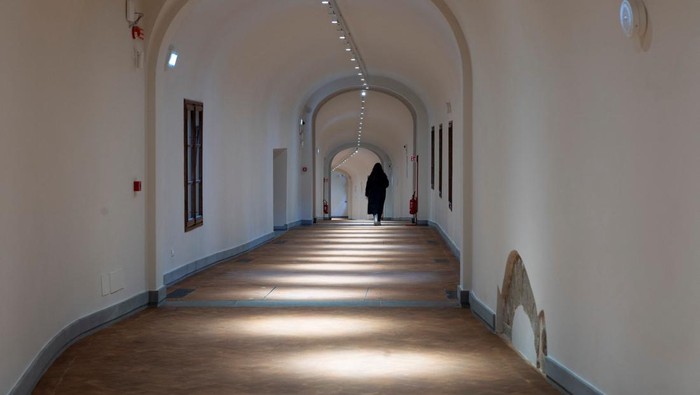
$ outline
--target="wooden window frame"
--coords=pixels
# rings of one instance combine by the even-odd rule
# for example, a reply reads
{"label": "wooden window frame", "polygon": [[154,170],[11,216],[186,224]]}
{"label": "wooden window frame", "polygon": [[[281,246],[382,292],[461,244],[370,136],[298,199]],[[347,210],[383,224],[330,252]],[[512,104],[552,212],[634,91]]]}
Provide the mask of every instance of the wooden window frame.
{"label": "wooden window frame", "polygon": [[430,158],[431,162],[430,166],[431,170],[430,182],[431,188],[433,191],[435,188],[435,126],[431,126],[431,154]]}
{"label": "wooden window frame", "polygon": [[452,212],[453,190],[453,121],[449,121],[448,126],[448,207]]}
{"label": "wooden window frame", "polygon": [[443,124],[439,124],[438,153],[438,162],[439,160],[438,167],[438,193],[440,198],[442,198],[443,174]]}
{"label": "wooden window frame", "polygon": [[[185,99],[184,104],[184,216],[185,233],[203,225],[203,107],[203,103],[191,100]],[[191,131],[195,131],[194,135]]]}

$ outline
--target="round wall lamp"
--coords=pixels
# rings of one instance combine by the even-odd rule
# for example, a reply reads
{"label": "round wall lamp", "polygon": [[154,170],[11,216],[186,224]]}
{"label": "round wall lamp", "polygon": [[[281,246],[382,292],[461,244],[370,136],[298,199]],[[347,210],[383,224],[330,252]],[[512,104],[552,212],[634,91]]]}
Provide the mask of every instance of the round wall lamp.
{"label": "round wall lamp", "polygon": [[647,27],[647,13],[646,8],[642,0],[623,0],[620,5],[620,13],[619,15],[621,27],[626,37],[630,38],[636,36],[642,37],[646,33]]}

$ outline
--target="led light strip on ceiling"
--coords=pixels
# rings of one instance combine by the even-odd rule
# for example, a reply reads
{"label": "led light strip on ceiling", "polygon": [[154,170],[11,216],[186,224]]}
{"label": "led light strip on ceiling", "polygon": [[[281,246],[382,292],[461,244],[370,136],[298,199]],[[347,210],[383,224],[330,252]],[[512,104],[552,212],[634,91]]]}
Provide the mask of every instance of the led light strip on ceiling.
{"label": "led light strip on ceiling", "polygon": [[350,32],[348,25],[344,19],[336,0],[324,0],[320,3],[328,8],[328,14],[331,18],[331,23],[335,25],[337,30],[339,39],[343,42],[345,52],[349,54],[349,59],[359,80],[359,84],[362,88],[361,93],[361,99],[360,112],[357,130],[357,142],[355,150],[347,157],[331,170],[334,171],[345,163],[358,152],[361,146],[362,132],[364,121],[365,109],[367,90],[369,89],[368,76],[364,62],[354,41]]}

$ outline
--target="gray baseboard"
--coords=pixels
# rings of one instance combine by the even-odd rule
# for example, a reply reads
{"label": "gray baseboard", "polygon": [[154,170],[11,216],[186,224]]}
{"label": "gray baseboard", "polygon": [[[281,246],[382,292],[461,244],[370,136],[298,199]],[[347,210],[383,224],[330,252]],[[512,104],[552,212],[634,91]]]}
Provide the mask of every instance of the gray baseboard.
{"label": "gray baseboard", "polygon": [[189,276],[205,269],[221,261],[234,257],[257,247],[276,237],[276,233],[272,232],[259,238],[231,249],[223,251],[195,261],[180,267],[168,273],[164,274],[163,281],[165,285],[170,285],[180,281]]}
{"label": "gray baseboard", "polygon": [[461,261],[461,253],[460,251],[455,244],[451,241],[447,235],[438,224],[431,221],[430,220],[429,225],[437,230],[445,241],[453,254],[457,259]]}
{"label": "gray baseboard", "polygon": [[598,389],[554,359],[546,355],[545,360],[545,373],[548,380],[557,387],[570,394],[581,395],[604,395],[604,393]]}
{"label": "gray baseboard", "polygon": [[[580,377],[553,358],[546,356],[544,370],[548,381],[556,387],[566,393],[577,395],[604,395],[604,393]],[[460,302],[463,291],[469,294],[469,305],[475,316],[485,323],[485,324],[493,333],[495,330],[495,313],[475,296],[473,292],[465,291],[460,289]]]}
{"label": "gray baseboard", "polygon": [[276,231],[284,231],[288,230],[289,226],[285,224],[286,225],[277,226],[273,226],[273,230]]}
{"label": "gray baseboard", "polygon": [[149,306],[149,292],[144,292],[129,299],[79,319],[65,327],[48,342],[36,356],[9,394],[14,395],[21,395],[30,394],[45,372],[64,350],[82,338],[89,335],[102,328],[127,317]]}
{"label": "gray baseboard", "polygon": [[313,220],[297,220],[299,221],[292,222],[288,224],[288,229],[297,228],[295,227],[304,226],[308,226],[313,225]]}
{"label": "gray baseboard", "polygon": [[412,222],[413,218],[414,217],[384,217],[383,216],[382,221],[397,221],[408,222]]}
{"label": "gray baseboard", "polygon": [[463,289],[461,285],[459,285],[458,288],[458,299],[462,307],[468,308],[470,307],[470,303],[469,299],[470,291],[468,290]]}
{"label": "gray baseboard", "polygon": [[489,329],[493,332],[495,331],[495,313],[487,306],[477,298],[473,292],[469,292],[469,304],[471,309],[474,314],[486,324]]}
{"label": "gray baseboard", "polygon": [[148,301],[150,306],[158,307],[166,298],[167,294],[167,287],[163,286],[157,290],[148,292]]}

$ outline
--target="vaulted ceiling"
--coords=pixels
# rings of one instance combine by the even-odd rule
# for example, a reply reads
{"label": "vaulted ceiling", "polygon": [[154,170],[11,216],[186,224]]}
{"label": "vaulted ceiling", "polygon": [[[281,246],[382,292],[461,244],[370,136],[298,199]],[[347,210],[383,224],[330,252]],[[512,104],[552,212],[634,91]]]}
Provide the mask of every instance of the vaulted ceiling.
{"label": "vaulted ceiling", "polygon": [[[174,24],[178,34],[178,49],[186,66],[202,73],[210,73],[213,64],[224,64],[236,81],[235,85],[255,105],[268,111],[267,119],[273,118],[284,109],[300,109],[312,94],[325,85],[344,78],[357,78],[357,72],[340,34],[336,25],[331,23],[330,11],[341,12],[352,39],[365,64],[370,90],[374,78],[388,78],[405,85],[429,106],[444,108],[445,103],[459,100],[460,86],[460,64],[457,46],[451,31],[437,7],[429,0],[339,0],[331,2],[332,8],[318,0],[202,0],[188,2]],[[411,144],[411,139],[401,133],[413,131],[405,126],[407,110],[398,100],[373,91],[368,97],[366,125],[368,129],[362,139],[390,151],[388,144]],[[358,90],[327,101],[324,107],[324,124],[317,129],[317,142],[325,152],[356,140],[359,108]]]}

